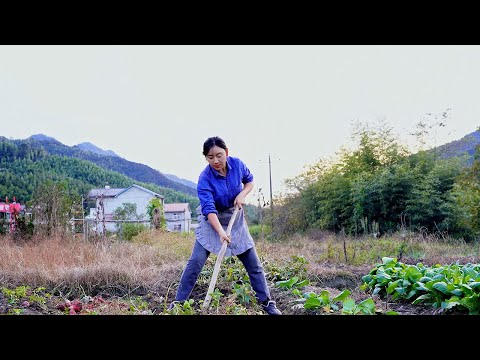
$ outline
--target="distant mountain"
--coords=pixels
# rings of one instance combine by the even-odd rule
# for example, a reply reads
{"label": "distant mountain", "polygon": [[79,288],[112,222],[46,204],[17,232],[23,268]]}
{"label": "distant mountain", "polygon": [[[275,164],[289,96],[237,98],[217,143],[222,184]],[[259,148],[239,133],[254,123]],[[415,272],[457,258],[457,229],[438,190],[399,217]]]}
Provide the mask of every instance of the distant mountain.
{"label": "distant mountain", "polygon": [[189,180],[183,179],[171,174],[161,173],[165,176],[171,180],[177,182],[181,183],[194,189],[198,188],[197,187],[197,184]]}
{"label": "distant mountain", "polygon": [[[50,154],[58,155],[76,158],[90,161],[95,164],[107,170],[111,170],[125,175],[135,180],[145,183],[149,183],[179,191],[192,196],[197,196],[196,188],[171,180],[160,172],[144,164],[133,162],[117,156],[99,154],[95,152],[83,150],[77,146],[71,147],[63,144],[55,139],[42,134],[38,134],[32,136],[25,140],[12,140],[18,145],[27,141],[33,149],[40,148]],[[96,146],[92,144],[96,149]]]}
{"label": "distant mountain", "polygon": [[436,152],[441,158],[446,158],[466,156],[468,165],[471,165],[473,162],[475,152],[478,145],[480,145],[480,133],[477,129],[477,131],[471,133],[458,140],[453,141],[437,147],[431,150]]}
{"label": "distant mountain", "polygon": [[104,150],[100,148],[89,142],[84,142],[73,146],[85,151],[89,151],[100,155],[110,156],[114,156],[119,157],[116,153],[111,150]]}
{"label": "distant mountain", "polygon": [[[120,156],[111,150],[104,150],[89,142],[84,142],[73,146],[74,148],[78,148],[84,151],[89,151],[100,155],[120,157]],[[168,174],[161,172],[162,175],[173,181],[178,183],[183,184],[196,190],[196,183],[192,182],[192,181],[180,178],[172,174]],[[43,140],[54,139],[40,134],[44,138],[40,138]]]}
{"label": "distant mountain", "polygon": [[26,140],[30,139],[42,142],[43,141],[48,141],[60,144],[62,143],[52,137],[47,136],[43,134],[36,134],[31,136]]}
{"label": "distant mountain", "polygon": [[[68,195],[76,195],[80,201],[80,195],[85,195],[93,188],[103,187],[107,184],[113,188],[124,188],[136,184],[163,195],[166,203],[188,202],[193,210],[199,205],[198,197],[166,187],[150,183],[145,183],[129,177],[116,171],[108,170],[87,160],[65,155],[49,153],[42,144],[46,142],[58,144],[50,140],[38,141],[33,139],[23,140],[11,140],[0,136],[0,197],[15,197],[20,203],[24,204],[33,199],[38,186],[48,181],[67,183]],[[87,154],[80,149],[71,150]]]}

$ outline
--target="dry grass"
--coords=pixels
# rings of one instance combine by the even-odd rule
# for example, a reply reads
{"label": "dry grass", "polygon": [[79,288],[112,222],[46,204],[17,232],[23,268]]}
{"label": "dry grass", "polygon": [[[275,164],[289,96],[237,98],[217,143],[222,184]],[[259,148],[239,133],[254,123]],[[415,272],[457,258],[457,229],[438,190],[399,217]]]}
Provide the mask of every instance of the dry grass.
{"label": "dry grass", "polygon": [[366,236],[358,238],[338,236],[331,234],[320,239],[298,236],[291,237],[288,241],[271,243],[267,242],[257,243],[257,249],[262,252],[268,253],[270,258],[281,261],[293,255],[301,255],[305,257],[312,263],[332,265],[352,265],[359,266],[364,265],[371,266],[380,261],[383,256],[400,258],[408,262],[422,261],[426,264],[438,263],[443,264],[458,261],[462,263],[469,262],[476,262],[480,261],[478,244],[448,238],[444,239],[433,236],[423,237],[419,235],[404,238],[399,235],[394,235],[378,238]]}
{"label": "dry grass", "polygon": [[308,262],[307,269],[310,277],[326,284],[334,284],[337,278],[349,279],[353,282],[365,274],[385,257],[395,257],[400,261],[410,264],[421,262],[428,265],[440,264],[444,265],[456,262],[463,263],[480,263],[479,249],[478,245],[449,238],[445,239],[432,236],[410,236],[405,238],[398,235],[393,235],[376,239],[369,236],[355,238],[323,233],[319,236],[306,236],[296,235],[285,241],[273,242],[257,241],[256,245],[258,253],[269,261],[272,261],[283,267],[293,256],[303,256]]}
{"label": "dry grass", "polygon": [[160,230],[148,230],[137,235],[132,241],[135,244],[149,245],[157,249],[157,254],[160,260],[164,263],[169,263],[173,261],[184,260],[186,261],[189,257],[191,253],[195,238],[193,233],[177,233]]}
{"label": "dry grass", "polygon": [[0,280],[2,284],[18,285],[27,284],[31,286],[48,286],[64,292],[76,292],[95,293],[103,291],[118,293],[128,293],[136,290],[158,292],[169,288],[178,280],[187,257],[190,253],[193,241],[185,237],[174,236],[166,232],[153,232],[143,235],[134,242],[112,241],[94,243],[76,239],[52,237],[40,239],[21,245],[16,244],[8,237],[0,238]]}
{"label": "dry grass", "polygon": [[260,241],[255,242],[258,253],[268,257],[269,260],[281,264],[286,262],[293,256],[303,256],[311,263],[315,263],[324,251],[324,245],[326,241],[330,241],[336,236],[332,235],[320,241],[297,235],[285,240],[276,242]]}
{"label": "dry grass", "polygon": [[[45,286],[63,294],[92,295],[104,292],[120,296],[131,294],[145,294],[149,292],[169,298],[173,295],[195,240],[193,234],[183,234],[152,230],[141,233],[130,242],[122,241],[86,242],[82,239],[60,238],[36,238],[19,245],[8,237],[0,238],[0,285],[9,287],[28,285],[32,287]],[[309,277],[316,281],[317,286],[341,288],[342,284],[355,287],[361,277],[367,273],[384,256],[396,257],[406,263],[422,262],[427,265],[439,264],[479,262],[478,246],[448,239],[417,237],[402,238],[398,236],[376,239],[368,237],[358,238],[349,238],[322,233],[322,236],[295,236],[286,241],[271,242],[264,240],[256,242],[257,253],[265,260],[279,267],[286,266],[293,256],[302,256],[308,261],[307,270]],[[272,287],[272,294],[281,296],[281,292]],[[206,267],[213,267],[211,258]],[[205,282],[199,281],[203,287]]]}
{"label": "dry grass", "polygon": [[[478,263],[480,260],[478,243],[467,243],[462,240],[458,240],[449,238],[444,239],[433,236],[429,236],[425,237],[421,236],[416,236],[403,240],[407,245],[416,250],[417,248],[419,260],[428,265],[440,264],[442,265],[457,262],[464,264],[469,262],[472,263]],[[397,237],[397,241],[400,241]]]}

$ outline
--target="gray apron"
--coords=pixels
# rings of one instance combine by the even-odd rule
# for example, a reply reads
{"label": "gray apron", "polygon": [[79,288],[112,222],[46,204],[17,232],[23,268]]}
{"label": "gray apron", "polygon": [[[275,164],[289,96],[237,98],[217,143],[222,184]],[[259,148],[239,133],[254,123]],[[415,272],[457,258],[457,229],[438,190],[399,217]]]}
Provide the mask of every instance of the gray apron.
{"label": "gray apron", "polygon": [[[254,242],[249,232],[247,223],[244,217],[244,211],[243,207],[238,212],[231,230],[231,242],[227,246],[225,256],[239,255],[243,253],[254,246]],[[204,215],[199,215],[198,220],[199,224],[195,231],[196,240],[207,250],[212,253],[218,254],[222,245],[218,234]],[[234,211],[234,207],[224,212],[218,212],[218,216],[220,223],[226,232],[226,230],[229,222]]]}

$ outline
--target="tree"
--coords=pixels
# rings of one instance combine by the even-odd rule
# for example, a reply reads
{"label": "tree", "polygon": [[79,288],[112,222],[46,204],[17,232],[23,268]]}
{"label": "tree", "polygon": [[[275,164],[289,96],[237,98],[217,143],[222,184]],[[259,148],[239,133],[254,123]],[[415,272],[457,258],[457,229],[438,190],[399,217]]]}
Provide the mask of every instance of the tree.
{"label": "tree", "polygon": [[468,240],[478,239],[480,236],[480,146],[477,146],[472,166],[464,170],[455,183],[451,192],[452,205],[450,207],[449,215],[447,219],[450,226],[450,231]]}
{"label": "tree", "polygon": [[[276,210],[282,216],[278,228],[286,232],[304,231],[309,228],[356,233],[359,225],[376,224],[381,233],[396,231],[402,219],[408,216],[411,224],[417,228],[425,228],[430,231],[447,230],[450,223],[446,223],[450,201],[449,193],[461,168],[457,160],[442,160],[432,152],[422,151],[412,156],[388,124],[382,123],[374,129],[360,123],[353,133],[354,146],[352,150],[342,147],[335,161],[322,160],[310,167],[305,172],[286,182],[288,186],[299,194],[282,199],[283,209]],[[475,196],[467,201],[473,205],[476,200]]]}
{"label": "tree", "polygon": [[55,182],[51,180],[48,180],[38,186],[29,205],[32,207],[32,213],[35,226],[35,232],[44,235],[64,235],[67,231],[68,227],[67,225],[71,218],[74,211],[74,204],[79,203],[79,196],[70,192],[66,181]]}
{"label": "tree", "polygon": [[[113,220],[141,220],[143,217],[143,215],[137,215],[137,205],[134,203],[127,203],[122,203],[122,206],[115,209],[113,215]],[[121,238],[129,241],[135,236],[141,232],[145,230],[145,226],[140,223],[123,223],[121,222],[116,224],[116,228],[120,233]]]}
{"label": "tree", "polygon": [[137,205],[134,203],[130,203],[126,202],[128,203],[122,203],[122,206],[115,209],[113,215],[113,219],[118,220],[140,220],[142,216],[137,214]]}
{"label": "tree", "polygon": [[151,222],[152,222],[156,230],[157,229],[166,229],[166,220],[164,214],[164,210],[163,205],[160,199],[155,197],[149,201],[149,202],[147,206],[147,213]]}

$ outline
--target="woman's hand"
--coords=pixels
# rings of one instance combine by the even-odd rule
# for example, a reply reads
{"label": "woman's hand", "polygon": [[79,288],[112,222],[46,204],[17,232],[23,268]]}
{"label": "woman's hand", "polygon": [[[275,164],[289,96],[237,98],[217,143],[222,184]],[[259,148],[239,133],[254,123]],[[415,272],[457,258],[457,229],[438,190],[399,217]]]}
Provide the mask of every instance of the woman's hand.
{"label": "woman's hand", "polygon": [[228,241],[226,242],[229,243],[231,242],[231,239],[229,235],[228,236],[224,230],[219,233],[220,238],[220,242],[223,243],[224,241]]}
{"label": "woman's hand", "polygon": [[234,206],[238,206],[239,209],[242,209],[243,205],[247,204],[246,203],[245,199],[246,197],[250,192],[253,188],[254,185],[252,180],[252,182],[251,182],[244,184],[244,186],[242,190],[236,197],[234,201]]}
{"label": "woman's hand", "polygon": [[227,243],[230,243],[231,239],[226,233],[219,221],[218,217],[216,213],[209,213],[207,217],[208,217],[208,220],[217,232],[218,233],[220,238],[220,242],[223,244],[224,241],[227,241]]}
{"label": "woman's hand", "polygon": [[239,207],[237,208],[242,209],[242,206],[246,204],[245,198],[247,197],[242,193],[244,192],[240,192],[237,196],[234,201],[234,206]]}

